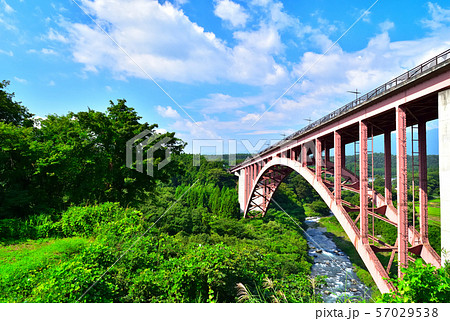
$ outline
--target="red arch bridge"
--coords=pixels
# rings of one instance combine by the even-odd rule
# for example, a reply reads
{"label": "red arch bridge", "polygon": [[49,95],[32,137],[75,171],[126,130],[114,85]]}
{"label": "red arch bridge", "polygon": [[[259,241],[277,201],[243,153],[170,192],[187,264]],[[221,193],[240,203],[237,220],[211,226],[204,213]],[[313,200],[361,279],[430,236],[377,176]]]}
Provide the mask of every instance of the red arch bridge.
{"label": "red arch bridge", "polygon": [[[430,245],[428,238],[426,121],[438,119],[440,152],[439,156],[441,207],[441,241],[444,249],[450,249],[450,221],[447,217],[450,213],[450,49],[441,54],[375,89],[315,122],[231,169],[239,178],[239,201],[245,217],[265,215],[275,191],[286,176],[295,171],[305,178],[318,193],[334,214],[357,250],[381,292],[387,292],[395,289],[389,279],[389,272],[395,257],[399,268],[418,257],[439,268],[442,259]],[[376,192],[373,185],[373,139],[380,135],[384,136],[384,193]],[[378,220],[394,226],[397,230],[397,240],[393,245],[383,242],[373,229]],[[419,201],[419,211],[408,221],[408,206],[407,191],[418,177]],[[395,207],[392,200],[392,176],[391,149],[392,139],[396,147],[396,167],[397,201]],[[411,142],[412,160],[409,165],[415,178],[408,180],[407,171],[407,133],[411,129]],[[341,197],[343,189],[359,194],[359,206],[349,203]],[[345,150],[354,145],[354,171],[347,169]],[[377,256],[380,251],[390,253],[390,263],[383,265]]]}

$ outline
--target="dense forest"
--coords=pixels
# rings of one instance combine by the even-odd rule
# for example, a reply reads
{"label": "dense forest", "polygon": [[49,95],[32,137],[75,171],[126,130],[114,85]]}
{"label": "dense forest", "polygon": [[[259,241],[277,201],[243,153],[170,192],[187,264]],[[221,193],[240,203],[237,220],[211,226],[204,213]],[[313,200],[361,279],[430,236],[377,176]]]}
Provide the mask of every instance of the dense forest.
{"label": "dense forest", "polygon": [[[183,153],[184,144],[174,133],[156,134],[157,124],[141,123],[141,118],[125,100],[111,101],[105,112],[91,110],[63,115],[47,115],[45,119],[35,119],[28,109],[14,99],[14,94],[8,91],[8,81],[2,81],[0,88],[0,302],[322,302],[319,289],[326,281],[322,277],[312,278],[310,274],[312,259],[307,253],[307,243],[301,229],[305,216],[329,215],[329,209],[299,175],[292,174],[282,183],[275,196],[276,202],[293,217],[287,217],[281,209],[272,205],[264,219],[243,219],[239,209],[236,177],[227,171],[227,160],[213,161],[201,156],[199,166],[193,165],[193,155]],[[398,289],[405,289],[402,296],[392,294],[383,296],[380,301],[422,301],[443,302],[448,296],[449,288],[435,285],[449,284],[448,268],[436,272],[433,268],[421,265],[419,259],[410,280],[399,281]],[[143,157],[143,167],[153,166],[153,177],[130,168],[126,164],[126,143],[144,130],[156,138],[142,150],[143,154],[159,142],[166,142],[151,157]],[[413,284],[420,279],[427,279],[428,290],[436,296],[423,298]],[[169,151],[172,160],[164,167],[157,168]],[[438,194],[438,186],[431,184],[431,194]],[[383,178],[377,177],[375,188],[382,186]],[[343,195],[354,202],[360,201],[353,195]],[[241,161],[248,155],[238,155],[237,159]]]}

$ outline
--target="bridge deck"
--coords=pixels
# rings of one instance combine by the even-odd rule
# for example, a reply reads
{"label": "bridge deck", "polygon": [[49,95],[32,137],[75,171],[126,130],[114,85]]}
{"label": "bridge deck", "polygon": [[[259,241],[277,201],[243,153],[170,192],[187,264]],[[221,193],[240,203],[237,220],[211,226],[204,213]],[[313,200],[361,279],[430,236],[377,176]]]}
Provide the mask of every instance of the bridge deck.
{"label": "bridge deck", "polygon": [[[385,101],[397,94],[406,91],[431,78],[435,78],[440,74],[450,71],[450,49],[417,66],[343,106],[337,109],[296,132],[288,136],[276,144],[270,146],[238,165],[232,168],[231,171],[237,171],[241,167],[260,159],[291,143],[321,129],[326,125],[337,123],[341,120],[359,111],[367,108],[382,101]],[[430,94],[406,103],[407,108],[414,108],[414,117],[407,119],[407,127],[417,123],[418,119],[428,121],[433,120],[438,118],[437,99],[437,95]],[[381,113],[372,122],[373,124],[374,136],[381,134],[387,130],[394,131],[396,125],[391,122],[396,113],[393,109],[388,111]],[[359,134],[359,128],[357,123],[354,126],[346,128],[342,138],[343,144],[347,144],[358,140]],[[332,144],[332,138],[325,138],[326,143]]]}

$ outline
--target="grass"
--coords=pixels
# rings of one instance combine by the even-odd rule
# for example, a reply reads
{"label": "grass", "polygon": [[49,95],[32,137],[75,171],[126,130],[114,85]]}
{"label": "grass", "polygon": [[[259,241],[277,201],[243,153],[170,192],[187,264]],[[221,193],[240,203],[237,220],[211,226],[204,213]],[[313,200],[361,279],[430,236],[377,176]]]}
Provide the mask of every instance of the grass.
{"label": "grass", "polygon": [[430,203],[433,204],[435,203],[440,204],[440,197],[437,197],[431,200],[429,200],[429,205]]}
{"label": "grass", "polygon": [[[432,226],[440,227],[440,222],[441,218],[440,211],[440,199],[439,197],[428,201],[428,211],[429,225],[434,225]],[[419,211],[419,207],[416,207],[416,212],[418,215]]]}
{"label": "grass", "polygon": [[81,251],[89,243],[88,239],[77,237],[72,238],[56,239],[43,239],[26,241],[26,242],[14,245],[0,246],[0,279],[4,279],[13,274],[43,268],[51,263],[57,263],[72,255]]}

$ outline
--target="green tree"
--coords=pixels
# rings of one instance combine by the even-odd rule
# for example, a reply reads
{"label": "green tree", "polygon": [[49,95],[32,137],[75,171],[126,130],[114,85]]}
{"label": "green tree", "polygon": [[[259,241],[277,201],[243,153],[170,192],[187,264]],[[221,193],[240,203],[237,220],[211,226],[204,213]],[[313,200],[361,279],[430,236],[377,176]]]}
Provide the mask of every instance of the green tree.
{"label": "green tree", "polygon": [[154,166],[153,177],[126,167],[126,142],[146,129],[153,136],[157,124],[139,123],[140,118],[133,108],[127,106],[125,100],[119,100],[117,104],[111,103],[106,113],[89,110],[87,112],[71,113],[62,116],[48,115],[47,119],[41,121],[40,128],[24,127],[11,123],[0,122],[0,137],[2,141],[0,153],[0,183],[3,187],[0,196],[2,202],[3,216],[18,216],[43,211],[48,208],[63,209],[72,204],[118,201],[124,205],[140,200],[149,192],[154,190],[158,181],[168,182],[172,176],[180,170],[177,162],[170,162],[159,170],[157,165],[165,159],[167,150],[172,154],[179,154],[185,145],[171,133],[162,134],[142,151],[147,156],[147,150],[162,139],[167,137],[171,140],[163,145],[153,153],[153,158],[143,157],[144,169],[151,160]]}
{"label": "green tree", "polygon": [[33,128],[29,127],[21,127],[8,123],[0,122],[0,217],[17,216],[25,216],[36,203],[33,197],[33,190],[30,183],[34,170],[33,165],[35,162],[35,155],[30,151],[29,146],[33,139]]}
{"label": "green tree", "polygon": [[330,210],[323,200],[316,200],[309,205],[312,211],[318,215],[321,216],[325,216],[330,214]]}
{"label": "green tree", "polygon": [[296,174],[290,174],[294,176],[292,177],[291,175],[288,179],[290,178],[289,182],[288,180],[288,185],[293,187],[297,196],[299,200],[301,200],[306,203],[311,203],[316,200],[320,200],[320,197],[314,189],[302,176],[295,173]]}
{"label": "green tree", "polygon": [[22,106],[20,102],[13,101],[14,93],[7,93],[6,88],[11,82],[4,80],[0,82],[0,122],[10,123],[16,125],[32,126],[33,124],[32,118],[33,114],[30,113],[26,107]]}

